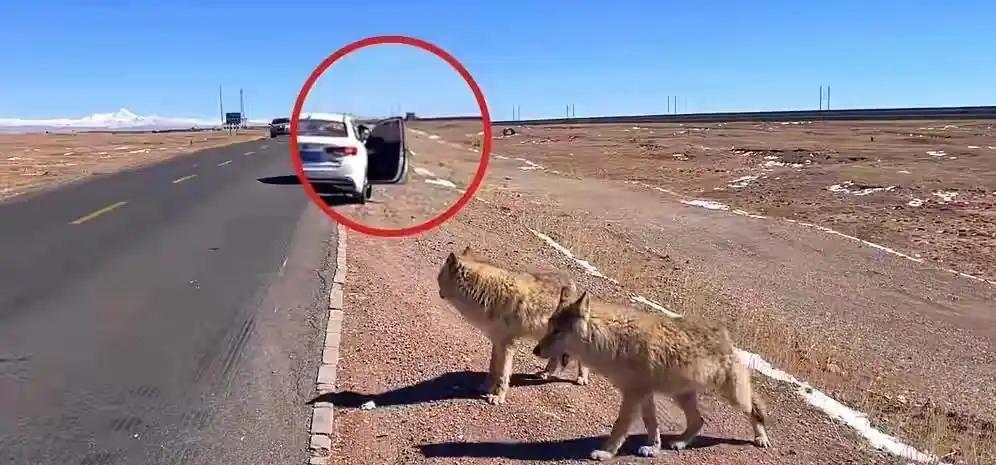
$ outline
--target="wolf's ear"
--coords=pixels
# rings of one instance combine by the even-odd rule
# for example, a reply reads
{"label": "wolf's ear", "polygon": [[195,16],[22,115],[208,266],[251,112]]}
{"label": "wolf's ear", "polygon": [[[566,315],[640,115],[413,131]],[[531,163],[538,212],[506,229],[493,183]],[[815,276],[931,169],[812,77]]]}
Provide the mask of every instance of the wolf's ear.
{"label": "wolf's ear", "polygon": [[569,305],[577,295],[577,291],[573,283],[569,284],[571,285],[562,286],[560,292],[558,308],[563,308]]}
{"label": "wolf's ear", "polygon": [[577,301],[575,306],[577,312],[579,316],[585,320],[588,320],[590,316],[590,296],[586,290],[580,297]]}
{"label": "wolf's ear", "polygon": [[470,246],[466,246],[462,253],[463,256],[469,256],[472,254],[472,250]]}

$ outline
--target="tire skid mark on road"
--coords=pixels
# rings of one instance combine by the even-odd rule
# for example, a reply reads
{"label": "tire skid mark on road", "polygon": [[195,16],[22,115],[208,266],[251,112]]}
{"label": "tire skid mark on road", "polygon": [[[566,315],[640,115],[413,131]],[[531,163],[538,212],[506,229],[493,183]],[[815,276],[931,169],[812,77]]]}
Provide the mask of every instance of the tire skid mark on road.
{"label": "tire skid mark on road", "polygon": [[[736,356],[752,369],[769,378],[792,386],[800,397],[807,403],[833,419],[849,426],[870,443],[876,450],[883,450],[898,457],[923,463],[949,465],[932,454],[922,452],[898,439],[879,430],[872,426],[867,414],[852,409],[806,383],[775,367],[758,355],[735,347]],[[618,281],[603,274],[590,262],[578,257],[571,251],[542,232],[527,228],[535,236],[582,268],[588,274],[601,278],[618,285]],[[672,318],[682,317],[664,306],[637,294],[630,297],[631,301],[643,304]],[[753,214],[714,202],[700,200],[700,202],[688,201],[682,203],[749,216]],[[805,226],[814,227],[846,237],[851,237],[829,229],[806,223],[801,223]],[[887,251],[898,253],[882,246],[853,238]],[[476,199],[491,206],[490,202],[475,196]],[[519,161],[528,162],[523,158],[515,158]],[[665,188],[658,189],[670,193]],[[903,258],[913,258],[902,254]],[[650,188],[655,186],[643,185]],[[637,182],[628,183],[641,184]]]}

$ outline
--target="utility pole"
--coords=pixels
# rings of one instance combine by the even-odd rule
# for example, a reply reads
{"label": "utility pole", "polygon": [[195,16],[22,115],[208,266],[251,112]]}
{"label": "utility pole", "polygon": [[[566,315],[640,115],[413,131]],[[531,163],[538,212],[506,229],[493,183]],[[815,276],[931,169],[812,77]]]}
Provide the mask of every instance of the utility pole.
{"label": "utility pole", "polygon": [[225,123],[225,118],[223,106],[222,90],[222,86],[220,85],[219,85],[219,107],[221,124],[224,125]]}
{"label": "utility pole", "polygon": [[820,89],[820,94],[819,99],[820,97],[819,104],[819,110],[821,110],[824,108],[822,107],[823,101],[823,87],[821,84]]}
{"label": "utility pole", "polygon": [[827,89],[827,110],[830,110],[830,87],[828,84]]}
{"label": "utility pole", "polygon": [[571,117],[574,118],[576,117],[575,106],[574,104],[571,104]]}
{"label": "utility pole", "polygon": [[671,96],[667,96],[667,114],[670,114],[671,112]]}
{"label": "utility pole", "polygon": [[245,123],[246,117],[245,119],[244,102],[244,95],[243,90],[244,89],[240,88],[240,125],[241,127],[245,127]]}

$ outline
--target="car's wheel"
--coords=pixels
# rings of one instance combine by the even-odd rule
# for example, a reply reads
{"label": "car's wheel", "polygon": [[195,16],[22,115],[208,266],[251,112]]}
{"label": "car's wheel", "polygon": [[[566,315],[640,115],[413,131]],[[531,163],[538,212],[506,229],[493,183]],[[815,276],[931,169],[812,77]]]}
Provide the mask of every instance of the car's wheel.
{"label": "car's wheel", "polygon": [[365,188],[364,191],[363,196],[366,198],[364,199],[368,199],[372,198],[372,185],[368,183]]}

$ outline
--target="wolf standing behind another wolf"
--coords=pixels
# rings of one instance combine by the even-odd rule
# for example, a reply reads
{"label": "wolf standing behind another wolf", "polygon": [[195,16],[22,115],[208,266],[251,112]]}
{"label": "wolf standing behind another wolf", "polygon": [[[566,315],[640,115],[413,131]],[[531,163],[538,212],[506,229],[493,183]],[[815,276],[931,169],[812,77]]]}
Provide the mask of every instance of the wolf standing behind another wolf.
{"label": "wolf standing behind another wolf", "polygon": [[[576,293],[576,285],[568,276],[556,273],[531,273],[507,270],[475,257],[468,246],[459,257],[450,252],[437,277],[440,296],[454,307],[474,326],[482,331],[492,341],[492,351],[488,378],[481,387],[486,393],[488,402],[492,404],[504,404],[509,386],[514,354],[513,343],[523,337],[538,339],[543,336],[548,319],[555,309],[558,301],[558,290],[567,289]],[[545,378],[569,364],[569,356],[562,351],[547,357],[549,361],[541,376]],[[577,384],[584,385],[589,383],[589,370],[578,360]]]}
{"label": "wolf standing behind another wolf", "polygon": [[591,452],[591,459],[605,460],[614,456],[624,440],[637,412],[641,411],[649,442],[637,450],[640,456],[655,456],[660,451],[661,442],[654,398],[655,391],[672,397],[685,414],[687,427],[678,440],[670,444],[671,448],[682,449],[697,436],[703,425],[703,419],[697,407],[697,393],[713,387],[730,403],[748,416],[754,432],[756,446],[765,447],[771,446],[765,430],[766,415],[764,403],[753,393],[749,368],[736,358],[728,333],[724,328],[637,310],[632,308],[591,299],[586,291],[577,299],[574,290],[564,287],[556,311],[550,318],[547,332],[534,349],[534,354],[541,357],[566,351],[610,380],[622,394],[622,405],[609,437],[600,449]]}

